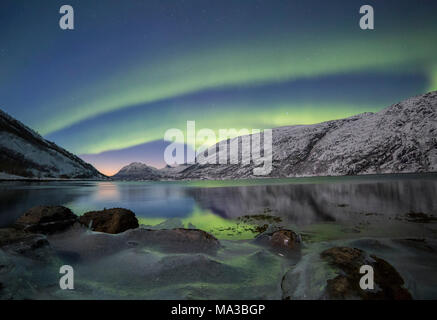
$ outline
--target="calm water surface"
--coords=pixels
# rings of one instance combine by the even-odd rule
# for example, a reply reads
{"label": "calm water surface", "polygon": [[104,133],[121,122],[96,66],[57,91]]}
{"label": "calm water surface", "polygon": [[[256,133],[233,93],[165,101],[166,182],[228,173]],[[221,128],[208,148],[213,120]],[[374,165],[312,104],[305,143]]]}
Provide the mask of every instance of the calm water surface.
{"label": "calm water surface", "polygon": [[[0,251],[0,264],[10,267],[6,273],[0,273],[0,281],[6,289],[0,290],[0,299],[256,299],[281,299],[284,287],[293,299],[319,299],[322,287],[332,275],[320,257],[322,250],[339,246],[355,247],[386,260],[401,274],[407,288],[415,299],[435,299],[437,295],[437,222],[409,221],[407,214],[413,212],[437,215],[437,174],[327,178],[275,179],[244,181],[146,182],[0,182],[0,224],[4,226],[11,223],[30,207],[37,205],[65,205],[79,215],[87,211],[115,207],[129,208],[134,211],[142,224],[158,228],[181,226],[201,228],[219,237],[222,248],[212,257],[200,254],[175,254],[155,251],[147,246],[133,247],[108,235],[102,237],[83,228],[72,228],[67,232],[49,236],[50,248],[46,253],[52,256],[45,263]],[[258,231],[246,230],[248,225],[242,215],[259,215],[264,216],[274,215],[279,224],[268,228],[286,227],[296,231],[303,237],[303,247],[297,258],[289,259],[257,245],[252,239]],[[70,264],[75,266],[75,291],[67,293],[57,288],[59,265]]]}
{"label": "calm water surface", "polygon": [[268,213],[278,216],[294,225],[307,225],[323,222],[338,222],[350,220],[356,214],[371,214],[389,216],[394,216],[411,212],[437,213],[437,174],[426,174],[422,175],[397,175],[350,177],[279,179],[226,181],[166,182],[95,182],[91,181],[71,182],[0,182],[0,225],[5,226],[11,223],[28,209],[36,205],[65,205],[79,215],[90,210],[100,210],[104,208],[121,207],[131,209],[140,219],[141,223],[153,225],[170,218],[179,218],[198,226],[234,218],[245,215]]}

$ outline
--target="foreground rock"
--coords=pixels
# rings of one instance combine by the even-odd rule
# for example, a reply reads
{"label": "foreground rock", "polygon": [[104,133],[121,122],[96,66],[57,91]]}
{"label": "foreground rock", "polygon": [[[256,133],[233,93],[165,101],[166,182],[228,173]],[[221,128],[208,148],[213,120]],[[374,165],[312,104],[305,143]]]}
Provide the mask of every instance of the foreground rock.
{"label": "foreground rock", "polygon": [[[412,299],[411,294],[403,287],[404,281],[397,271],[388,262],[373,255],[370,256],[360,249],[345,247],[335,247],[321,252],[321,258],[326,261],[333,267],[338,270],[338,275],[334,278],[327,281],[326,292],[326,298],[331,299],[350,299],[359,298],[367,300],[379,299],[402,300],[407,300]],[[373,290],[362,290],[359,285],[360,279],[362,276],[359,271],[362,265],[369,265],[373,267],[375,285]]]}
{"label": "foreground rock", "polygon": [[231,285],[236,282],[244,281],[246,277],[243,270],[237,267],[226,264],[216,260],[209,256],[199,253],[187,254],[166,255],[161,260],[156,261],[155,268],[150,268],[149,270],[138,275],[143,283],[146,283],[148,288],[152,287],[171,286],[177,283],[184,285],[188,283],[208,283],[226,285]]}
{"label": "foreground rock", "polygon": [[94,231],[109,233],[114,234],[120,233],[130,229],[138,228],[139,226],[138,221],[133,212],[129,210],[121,208],[113,208],[99,211],[94,211],[88,212],[83,215],[79,218],[79,222]]}
{"label": "foreground rock", "polygon": [[130,243],[134,245],[144,245],[157,247],[162,250],[169,252],[211,252],[220,248],[220,242],[212,235],[204,231],[196,229],[186,229],[180,228],[168,230],[153,230],[138,228],[140,229],[130,230],[124,234],[125,239]]}
{"label": "foreground rock", "polygon": [[29,233],[19,230],[12,228],[2,228],[0,231],[0,248],[6,251],[11,251],[15,253],[22,254],[26,254],[40,248],[47,246],[48,242],[45,236],[40,234],[35,234]]}
{"label": "foreground rock", "polygon": [[266,233],[262,234],[255,239],[255,242],[260,243],[258,244],[266,245],[270,247],[279,253],[284,254],[297,253],[295,252],[300,251],[301,244],[301,240],[298,234],[290,230],[282,229],[270,233]]}
{"label": "foreground rock", "polygon": [[123,251],[136,252],[146,255],[150,248],[154,252],[177,253],[207,253],[214,254],[216,250],[220,248],[219,240],[204,231],[192,229],[153,230],[141,228],[131,229],[119,234],[113,234],[94,232],[89,232],[87,228],[77,224],[65,232],[52,235],[48,237],[52,249],[56,252],[74,263],[81,260],[96,260],[118,254]]}
{"label": "foreground rock", "polygon": [[29,210],[15,222],[14,227],[27,232],[49,234],[65,230],[77,221],[77,216],[68,208],[61,206],[37,206]]}

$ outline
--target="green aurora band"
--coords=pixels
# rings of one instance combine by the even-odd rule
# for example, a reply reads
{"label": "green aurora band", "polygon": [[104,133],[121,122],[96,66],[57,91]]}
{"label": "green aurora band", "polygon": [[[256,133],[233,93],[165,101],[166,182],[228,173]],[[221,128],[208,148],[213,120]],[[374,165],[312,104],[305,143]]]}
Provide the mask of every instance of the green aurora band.
{"label": "green aurora band", "polygon": [[[265,39],[256,43],[202,50],[195,50],[195,54],[179,54],[175,57],[162,58],[157,61],[136,64],[131,70],[121,70],[100,82],[85,88],[80,88],[81,93],[71,95],[83,97],[75,105],[66,105],[66,99],[55,101],[51,105],[64,105],[62,112],[52,118],[38,123],[37,129],[45,135],[90,118],[106,113],[140,104],[149,103],[211,88],[231,86],[249,86],[254,84],[308,77],[315,77],[332,74],[374,70],[380,72],[399,72],[399,65],[407,70],[410,63],[418,64],[426,72],[430,72],[430,77],[436,77],[430,70],[437,51],[437,42],[428,42],[434,34],[418,34],[413,32],[408,34],[384,36],[379,34],[371,35],[366,41],[350,39],[325,38],[323,43],[315,45],[310,41],[293,39]],[[145,137],[135,142],[140,143],[154,139]],[[116,141],[111,149],[121,147]],[[414,52],[404,50],[411,47],[415,48]],[[133,144],[126,141],[125,147]],[[102,148],[91,148],[95,152]],[[316,116],[312,123],[319,121]],[[76,153],[82,151],[74,149]],[[214,127],[206,124],[205,127]]]}

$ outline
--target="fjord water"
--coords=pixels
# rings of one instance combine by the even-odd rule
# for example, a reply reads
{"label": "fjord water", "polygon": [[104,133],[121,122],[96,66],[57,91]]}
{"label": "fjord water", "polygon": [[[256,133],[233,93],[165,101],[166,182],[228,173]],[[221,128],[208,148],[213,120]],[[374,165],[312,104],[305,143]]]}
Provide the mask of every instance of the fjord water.
{"label": "fjord water", "polygon": [[[338,246],[356,247],[387,260],[401,275],[414,299],[435,299],[437,295],[437,223],[431,219],[413,221],[409,213],[424,213],[428,218],[437,214],[437,175],[433,174],[376,176],[225,181],[137,182],[83,182],[0,182],[0,221],[3,227],[8,225],[29,208],[36,205],[65,205],[78,214],[91,210],[115,207],[128,208],[135,212],[141,223],[151,228],[196,227],[212,233],[220,239],[221,247],[217,254],[209,255],[196,252],[185,254],[158,251],[150,247],[124,243],[119,236],[94,233],[76,226],[65,232],[47,237],[51,246],[39,253],[40,259],[36,260],[0,250],[0,262],[8,272],[0,274],[0,280],[6,289],[0,292],[0,299],[280,299],[286,296],[295,299],[320,299],[328,279],[334,277],[319,256],[323,250]],[[264,219],[269,216],[275,216],[273,223],[280,227],[293,229],[302,235],[303,247],[298,256],[289,259],[258,245],[252,239],[257,233],[240,217],[253,214]],[[70,264],[75,268],[75,290],[68,291],[58,289],[59,265]]]}
{"label": "fjord water", "polygon": [[184,224],[206,229],[213,228],[215,224],[226,224],[228,220],[247,215],[270,214],[281,218],[284,224],[300,227],[306,227],[323,223],[341,223],[356,222],[357,217],[365,217],[371,219],[383,218],[387,221],[410,212],[430,214],[437,213],[437,174],[413,174],[409,175],[381,175],[346,177],[327,177],[222,181],[137,182],[96,181],[0,182],[0,226],[8,226],[28,209],[37,205],[65,205],[79,215],[87,211],[116,207],[128,208],[136,214],[142,224],[149,225],[156,225],[168,219],[177,220]]}

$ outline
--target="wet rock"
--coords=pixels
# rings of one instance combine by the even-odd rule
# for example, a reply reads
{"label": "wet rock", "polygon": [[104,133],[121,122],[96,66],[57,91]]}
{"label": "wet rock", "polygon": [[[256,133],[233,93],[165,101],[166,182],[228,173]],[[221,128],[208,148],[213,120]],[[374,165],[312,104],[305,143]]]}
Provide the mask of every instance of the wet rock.
{"label": "wet rock", "polygon": [[2,228],[0,231],[0,248],[6,251],[12,252],[20,254],[26,254],[35,250],[46,246],[49,244],[45,236],[41,234],[37,234],[29,233],[19,230],[12,228]]}
{"label": "wet rock", "polygon": [[180,228],[168,230],[169,229],[157,230],[146,229],[138,228],[140,229],[129,230],[123,235],[127,241],[134,241],[141,245],[158,247],[164,251],[175,252],[208,252],[217,250],[220,246],[220,242],[212,235],[204,231],[196,229],[186,229]]}
{"label": "wet rock", "polygon": [[266,245],[272,248],[282,254],[286,254],[292,252],[299,251],[301,244],[301,240],[300,236],[293,231],[284,229],[280,229],[271,233],[265,233],[258,236],[255,240],[255,242],[264,245]]}
{"label": "wet rock", "polygon": [[[347,247],[334,247],[326,250],[321,253],[321,258],[326,261],[333,267],[338,270],[338,275],[332,279],[327,281],[326,294],[326,299],[356,299],[356,298],[368,300],[380,299],[401,300],[405,300],[412,299],[411,294],[403,287],[404,281],[394,267],[384,260],[373,255],[369,255],[360,249]],[[359,271],[362,265],[369,265],[373,267],[375,285],[373,290],[364,290],[360,288],[359,283],[362,276]]]}
{"label": "wet rock", "polygon": [[61,206],[38,206],[30,209],[22,216],[17,220],[13,226],[18,229],[28,232],[36,233],[49,234],[65,230],[77,221],[77,216],[68,208]]}
{"label": "wet rock", "polygon": [[130,229],[138,228],[139,226],[138,221],[133,212],[129,210],[121,208],[114,208],[110,209],[106,209],[99,211],[94,211],[88,212],[83,215],[79,218],[79,222],[94,231],[115,234],[123,232]]}
{"label": "wet rock", "polygon": [[290,249],[294,249],[299,246],[300,242],[298,235],[294,232],[290,230],[281,230],[274,232],[271,237],[270,240],[271,245],[275,247],[282,247]]}

